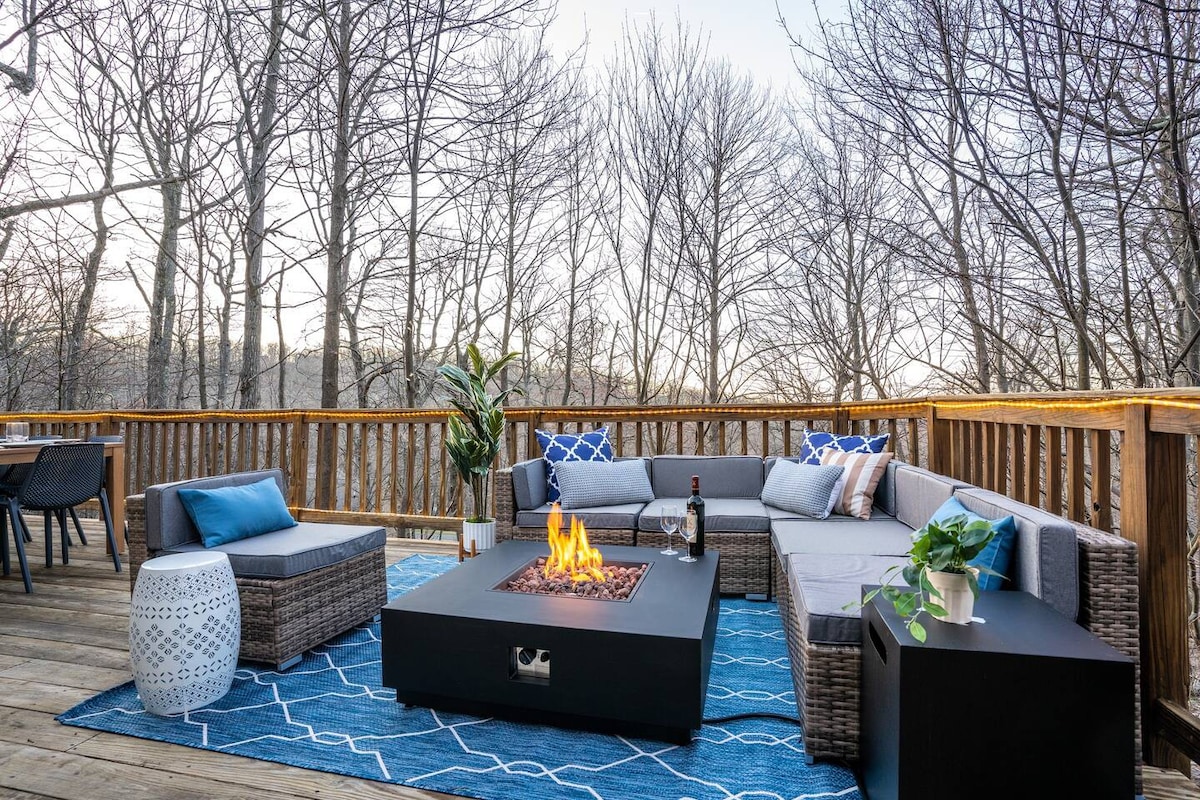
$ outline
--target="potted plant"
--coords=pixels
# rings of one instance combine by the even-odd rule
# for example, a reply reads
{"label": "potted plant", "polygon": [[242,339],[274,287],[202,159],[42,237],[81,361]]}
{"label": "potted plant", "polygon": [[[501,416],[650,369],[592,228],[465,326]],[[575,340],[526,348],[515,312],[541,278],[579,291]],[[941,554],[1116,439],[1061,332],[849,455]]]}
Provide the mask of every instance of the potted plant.
{"label": "potted plant", "polygon": [[[979,592],[977,576],[981,573],[999,575],[988,567],[969,565],[987,546],[996,533],[991,523],[983,519],[970,520],[966,515],[957,515],[941,521],[932,521],[914,534],[909,563],[901,567],[890,568],[883,577],[884,585],[868,593],[863,600],[864,604],[880,593],[892,602],[897,614],[906,618],[906,627],[916,641],[925,642],[926,630],[918,619],[922,613],[946,622],[966,624],[972,620],[974,604]],[[898,569],[911,591],[888,585],[888,580]]]}
{"label": "potted plant", "polygon": [[450,402],[459,413],[449,418],[445,448],[458,474],[471,489],[473,513],[463,524],[463,546],[469,551],[473,543],[477,550],[489,548],[495,544],[495,520],[489,517],[490,470],[501,448],[505,419],[503,404],[509,395],[520,391],[512,388],[491,396],[487,387],[497,374],[520,355],[511,352],[490,365],[484,360],[476,343],[466,347],[469,371],[452,364],[440,366],[437,372],[451,393]]}

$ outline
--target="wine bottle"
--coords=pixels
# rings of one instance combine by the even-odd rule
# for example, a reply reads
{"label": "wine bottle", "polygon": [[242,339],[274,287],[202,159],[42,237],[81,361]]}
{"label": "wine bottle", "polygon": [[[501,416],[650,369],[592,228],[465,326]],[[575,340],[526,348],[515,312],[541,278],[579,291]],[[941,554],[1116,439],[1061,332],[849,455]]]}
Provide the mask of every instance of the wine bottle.
{"label": "wine bottle", "polygon": [[687,500],[687,512],[689,530],[695,530],[695,536],[688,544],[688,551],[690,556],[695,557],[703,556],[705,551],[704,538],[704,524],[705,520],[704,501],[700,495],[699,476],[693,474],[691,495]]}

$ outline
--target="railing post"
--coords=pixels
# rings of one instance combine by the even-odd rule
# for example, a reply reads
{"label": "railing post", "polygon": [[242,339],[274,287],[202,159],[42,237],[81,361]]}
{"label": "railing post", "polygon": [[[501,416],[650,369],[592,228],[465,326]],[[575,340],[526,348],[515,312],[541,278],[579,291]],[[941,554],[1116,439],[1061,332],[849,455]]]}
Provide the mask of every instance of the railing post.
{"label": "railing post", "polygon": [[292,439],[291,446],[290,484],[292,507],[301,508],[307,505],[309,437],[309,425],[305,414],[297,414],[291,426]]}
{"label": "railing post", "polygon": [[1144,758],[1150,764],[1190,772],[1189,760],[1166,743],[1157,715],[1160,700],[1188,706],[1189,664],[1187,642],[1187,482],[1185,436],[1153,432],[1150,428],[1150,406],[1132,403],[1126,408],[1121,447],[1121,533],[1139,546],[1140,622]]}
{"label": "railing post", "polygon": [[838,435],[846,435],[850,433],[850,413],[849,409],[843,408],[837,408],[834,413],[832,424],[832,432]]}
{"label": "railing post", "polygon": [[936,404],[931,402],[928,406],[926,414],[927,449],[927,468],[932,472],[944,475],[950,475],[951,459],[951,440],[950,421],[938,417]]}
{"label": "railing post", "polygon": [[338,424],[324,421],[317,423],[317,455],[315,479],[315,506],[321,509],[333,509],[335,504],[336,470],[338,458]]}

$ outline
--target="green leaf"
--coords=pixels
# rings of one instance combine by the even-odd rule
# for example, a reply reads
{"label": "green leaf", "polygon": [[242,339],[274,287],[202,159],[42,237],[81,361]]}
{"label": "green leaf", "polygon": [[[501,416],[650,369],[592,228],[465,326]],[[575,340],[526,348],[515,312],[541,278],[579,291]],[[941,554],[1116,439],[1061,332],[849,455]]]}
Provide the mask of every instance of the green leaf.
{"label": "green leaf", "polygon": [[917,642],[924,643],[926,640],[927,636],[925,628],[918,622],[915,620],[909,621],[908,629],[910,633]]}
{"label": "green leaf", "polygon": [[493,398],[486,386],[504,367],[518,357],[519,353],[510,353],[490,366],[485,360],[477,344],[471,343],[465,348],[469,371],[454,364],[447,364],[437,367],[437,373],[450,393],[449,402],[458,413],[449,418],[445,447],[450,459],[461,478],[471,484],[476,498],[476,505],[486,505],[487,477],[494,462],[500,451],[505,425],[503,402],[514,391],[510,389]]}
{"label": "green leaf", "polygon": [[900,595],[894,602],[894,608],[898,615],[906,617],[912,614],[916,608],[918,600],[918,596],[916,592],[907,592]]}
{"label": "green leaf", "polygon": [[930,601],[926,601],[923,607],[923,610],[936,617],[943,617],[948,616],[948,611],[938,604]]}

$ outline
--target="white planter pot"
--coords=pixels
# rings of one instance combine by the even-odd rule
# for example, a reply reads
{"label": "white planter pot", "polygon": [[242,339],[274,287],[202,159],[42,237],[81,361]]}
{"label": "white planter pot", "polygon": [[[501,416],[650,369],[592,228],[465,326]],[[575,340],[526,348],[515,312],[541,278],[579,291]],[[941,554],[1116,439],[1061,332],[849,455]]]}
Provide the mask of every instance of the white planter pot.
{"label": "white planter pot", "polygon": [[932,617],[941,621],[967,625],[973,617],[974,597],[969,585],[967,575],[941,572],[926,571],[929,581],[942,596],[942,601],[936,601],[949,613],[944,617]]}
{"label": "white planter pot", "polygon": [[492,521],[477,523],[464,521],[462,532],[463,549],[469,553],[472,549],[472,542],[477,552],[485,550],[494,546],[496,542],[496,522]]}

